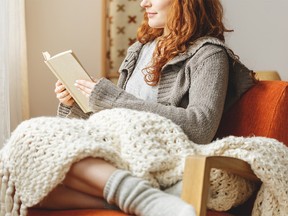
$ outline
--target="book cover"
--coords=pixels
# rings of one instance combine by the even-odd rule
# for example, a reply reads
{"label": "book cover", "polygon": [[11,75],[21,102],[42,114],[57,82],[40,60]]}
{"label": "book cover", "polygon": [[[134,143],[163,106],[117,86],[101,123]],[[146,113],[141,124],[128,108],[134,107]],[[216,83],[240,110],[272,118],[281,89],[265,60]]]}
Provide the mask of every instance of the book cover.
{"label": "book cover", "polygon": [[56,55],[52,56],[47,52],[42,52],[46,64],[53,73],[63,84],[74,99],[76,103],[77,103],[84,113],[90,112],[91,110],[89,106],[89,102],[87,97],[82,94],[75,86],[74,84],[76,80],[87,80],[92,81],[92,79],[88,73],[85,70],[77,58],[73,53],[72,50],[67,50],[69,51],[62,52]]}

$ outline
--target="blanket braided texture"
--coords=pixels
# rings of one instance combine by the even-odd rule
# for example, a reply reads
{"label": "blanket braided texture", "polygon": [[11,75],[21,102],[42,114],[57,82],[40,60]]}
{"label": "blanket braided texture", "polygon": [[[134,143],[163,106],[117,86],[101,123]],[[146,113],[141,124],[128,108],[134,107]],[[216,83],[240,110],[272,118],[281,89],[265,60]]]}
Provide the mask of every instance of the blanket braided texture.
{"label": "blanket braided texture", "polygon": [[[102,111],[92,115],[88,120],[78,119],[68,119],[56,117],[40,117],[25,121],[18,126],[0,152],[1,206],[1,215],[27,215],[27,208],[39,203],[51,190],[61,183],[72,164],[86,157],[98,157],[110,162],[119,168],[129,170],[133,175],[148,180],[155,187],[168,187],[182,179],[185,159],[188,155],[207,155],[230,156],[247,161],[255,173],[263,182],[253,209],[253,216],[262,215],[288,215],[288,148],[281,143],[273,139],[257,137],[246,138],[240,137],[229,137],[217,140],[207,145],[196,144],[189,140],[182,130],[170,120],[155,114],[124,109],[113,109]],[[212,170],[211,175],[211,188],[208,207],[217,210],[226,210],[245,201],[253,193],[254,184],[239,177],[220,170]]]}

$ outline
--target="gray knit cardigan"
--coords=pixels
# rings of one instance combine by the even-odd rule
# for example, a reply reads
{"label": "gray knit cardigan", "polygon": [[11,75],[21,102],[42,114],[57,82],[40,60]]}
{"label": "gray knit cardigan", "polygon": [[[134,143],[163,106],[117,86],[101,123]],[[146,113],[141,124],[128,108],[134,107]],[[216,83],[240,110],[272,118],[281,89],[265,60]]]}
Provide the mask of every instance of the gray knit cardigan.
{"label": "gray knit cardigan", "polygon": [[[215,38],[209,37],[204,37],[195,41],[186,52],[180,54],[166,64],[162,69],[158,88],[157,102],[149,102],[139,99],[125,91],[126,84],[134,69],[138,56],[143,45],[139,42],[134,43],[127,51],[127,54],[119,70],[120,75],[117,86],[105,78],[100,79],[94,88],[89,99],[89,104],[94,113],[104,109],[119,108],[125,108],[156,113],[169,119],[180,126],[187,135],[193,142],[201,144],[209,143],[214,137],[220,122],[222,115],[233,103],[239,99],[242,94],[254,84],[250,70],[245,67],[228,47],[221,41]],[[76,103],[71,108],[60,104],[58,108],[58,115],[63,117],[76,118],[88,118],[92,113],[84,114]]]}

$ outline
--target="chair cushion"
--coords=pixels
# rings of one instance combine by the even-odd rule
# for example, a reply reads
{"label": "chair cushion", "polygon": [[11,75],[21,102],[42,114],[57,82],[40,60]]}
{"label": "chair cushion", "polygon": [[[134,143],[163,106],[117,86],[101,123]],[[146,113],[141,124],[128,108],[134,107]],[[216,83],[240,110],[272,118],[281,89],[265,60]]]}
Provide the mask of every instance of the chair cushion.
{"label": "chair cushion", "polygon": [[[109,210],[61,210],[55,211],[57,210],[45,210],[29,209],[29,211],[28,216],[74,216],[129,216],[119,211]],[[232,216],[234,215],[222,212],[207,211],[207,216]]]}
{"label": "chair cushion", "polygon": [[29,209],[28,214],[28,216],[73,216],[71,215],[76,216],[128,216],[128,215],[122,212],[113,210],[103,210],[101,209],[97,210],[93,209],[73,210],[43,210],[33,209]]}
{"label": "chair cushion", "polygon": [[261,81],[246,92],[239,101],[235,103],[231,109],[224,114],[218,131],[216,137],[219,138],[230,135],[241,136],[261,136],[274,138],[288,145],[288,135],[287,131],[288,121],[288,82],[282,81]]}

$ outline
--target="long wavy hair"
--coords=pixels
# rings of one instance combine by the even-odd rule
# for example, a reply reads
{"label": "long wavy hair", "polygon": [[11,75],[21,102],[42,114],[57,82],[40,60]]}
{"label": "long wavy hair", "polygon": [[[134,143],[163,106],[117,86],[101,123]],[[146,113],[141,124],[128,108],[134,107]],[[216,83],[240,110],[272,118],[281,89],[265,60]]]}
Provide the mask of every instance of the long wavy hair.
{"label": "long wavy hair", "polygon": [[219,0],[172,0],[171,8],[167,20],[166,27],[168,30],[168,35],[163,35],[165,29],[161,28],[151,28],[148,24],[148,18],[146,12],[144,15],[144,19],[137,32],[137,40],[143,44],[145,44],[156,39],[157,37],[157,45],[155,51],[154,51],[151,65],[143,70],[145,82],[149,85],[154,86],[158,84],[162,67],[170,60],[179,54],[185,52],[192,43],[200,37],[209,36],[215,37],[225,42],[224,33],[232,31],[225,28],[222,20],[223,18],[223,8]]}

